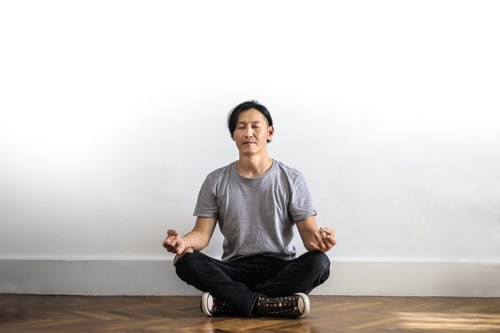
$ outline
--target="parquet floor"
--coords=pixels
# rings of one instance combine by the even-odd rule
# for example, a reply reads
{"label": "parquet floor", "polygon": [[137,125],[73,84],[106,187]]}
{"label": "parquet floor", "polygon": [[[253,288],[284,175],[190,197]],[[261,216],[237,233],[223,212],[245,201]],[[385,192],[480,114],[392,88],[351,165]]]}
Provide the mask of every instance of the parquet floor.
{"label": "parquet floor", "polygon": [[35,333],[55,332],[59,333],[78,332],[197,332],[207,333],[238,332],[389,332],[500,332],[500,298],[453,298],[431,297],[361,297],[339,296],[311,296],[311,314],[303,319],[283,319],[220,317],[206,318],[199,309],[199,297],[172,296],[128,297],[52,296],[17,295],[0,295],[0,333]]}

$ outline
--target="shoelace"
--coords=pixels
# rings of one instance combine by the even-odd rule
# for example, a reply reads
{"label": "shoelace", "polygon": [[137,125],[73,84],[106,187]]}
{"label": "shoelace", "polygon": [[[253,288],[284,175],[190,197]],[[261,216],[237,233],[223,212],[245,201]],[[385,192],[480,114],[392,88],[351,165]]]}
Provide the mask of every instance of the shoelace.
{"label": "shoelace", "polygon": [[273,298],[259,297],[257,304],[258,313],[269,316],[278,316],[297,317],[301,315],[298,308],[298,296],[290,296],[286,297],[281,297]]}
{"label": "shoelace", "polygon": [[213,314],[232,314],[237,312],[236,308],[231,304],[220,300],[218,300],[215,298],[213,298],[214,305],[210,311]]}

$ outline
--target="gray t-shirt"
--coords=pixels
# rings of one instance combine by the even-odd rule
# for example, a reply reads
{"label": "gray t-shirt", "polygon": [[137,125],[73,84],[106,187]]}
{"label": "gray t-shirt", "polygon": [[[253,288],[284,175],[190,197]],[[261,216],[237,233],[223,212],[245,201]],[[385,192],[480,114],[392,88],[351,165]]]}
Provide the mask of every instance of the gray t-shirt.
{"label": "gray t-shirt", "polygon": [[255,178],[246,178],[240,175],[237,170],[235,162],[211,172],[206,178],[200,190],[194,214],[201,217],[218,217],[219,226],[224,238],[222,259],[226,260],[253,255],[269,255],[285,259],[295,258],[296,250],[292,243],[294,223],[307,217],[316,215],[308,188],[301,173],[275,160],[271,168],[262,176]]}

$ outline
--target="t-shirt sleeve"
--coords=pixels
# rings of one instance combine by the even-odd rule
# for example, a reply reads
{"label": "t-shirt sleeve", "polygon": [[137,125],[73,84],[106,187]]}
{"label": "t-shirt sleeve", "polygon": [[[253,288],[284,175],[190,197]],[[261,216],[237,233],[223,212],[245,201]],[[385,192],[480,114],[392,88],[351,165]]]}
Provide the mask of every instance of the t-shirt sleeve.
{"label": "t-shirt sleeve", "polygon": [[296,177],[293,184],[289,211],[293,221],[295,222],[303,219],[308,217],[317,215],[316,211],[314,208],[311,195],[303,175],[298,171]]}
{"label": "t-shirt sleeve", "polygon": [[194,210],[193,215],[199,217],[217,217],[219,211],[216,196],[216,190],[215,186],[209,177],[206,178],[201,187],[198,196],[197,202]]}

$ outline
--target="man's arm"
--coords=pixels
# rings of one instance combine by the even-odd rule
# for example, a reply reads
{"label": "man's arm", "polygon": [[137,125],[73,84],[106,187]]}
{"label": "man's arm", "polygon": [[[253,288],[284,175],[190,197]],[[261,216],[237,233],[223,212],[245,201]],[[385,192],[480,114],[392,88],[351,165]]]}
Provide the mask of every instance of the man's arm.
{"label": "man's arm", "polygon": [[168,230],[167,235],[163,242],[163,246],[170,252],[180,255],[187,249],[191,249],[201,250],[207,246],[213,234],[217,222],[217,218],[201,217],[197,217],[194,228],[187,234],[183,237],[180,236],[177,231],[172,229]]}
{"label": "man's arm", "polygon": [[336,243],[335,230],[326,227],[318,228],[315,217],[311,216],[296,222],[297,227],[305,248],[310,251],[313,250],[317,250],[322,252],[326,252],[330,250]]}

